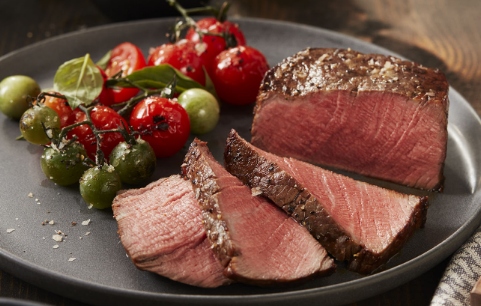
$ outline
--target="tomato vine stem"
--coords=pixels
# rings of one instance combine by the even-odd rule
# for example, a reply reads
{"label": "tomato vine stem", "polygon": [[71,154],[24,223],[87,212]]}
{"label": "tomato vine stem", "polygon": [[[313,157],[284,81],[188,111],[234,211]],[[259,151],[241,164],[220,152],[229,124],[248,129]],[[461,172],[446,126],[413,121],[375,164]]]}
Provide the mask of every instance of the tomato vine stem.
{"label": "tomato vine stem", "polygon": [[175,0],[166,0],[170,5],[177,9],[184,19],[184,21],[178,22],[175,26],[173,38],[170,39],[174,42],[178,40],[182,31],[187,28],[193,28],[197,32],[200,37],[207,35],[218,36],[223,38],[227,41],[232,42],[228,45],[233,46],[237,45],[237,43],[234,36],[229,33],[213,33],[205,30],[199,29],[194,19],[189,15],[194,14],[204,14],[213,15],[220,22],[224,22],[227,18],[227,12],[230,6],[229,2],[223,2],[223,4],[218,8],[211,6],[206,6],[194,8],[186,9]]}

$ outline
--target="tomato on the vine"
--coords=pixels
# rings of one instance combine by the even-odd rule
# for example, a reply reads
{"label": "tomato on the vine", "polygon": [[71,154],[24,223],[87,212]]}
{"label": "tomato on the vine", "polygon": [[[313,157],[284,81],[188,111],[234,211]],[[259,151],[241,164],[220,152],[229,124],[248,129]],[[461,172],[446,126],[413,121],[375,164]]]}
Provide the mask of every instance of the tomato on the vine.
{"label": "tomato on the vine", "polygon": [[115,169],[119,175],[123,183],[135,185],[142,184],[148,181],[154,172],[156,167],[156,156],[154,151],[149,143],[142,139],[138,139],[133,143],[121,142],[111,152],[109,159],[110,163]]}
{"label": "tomato on the vine", "polygon": [[105,209],[111,207],[113,200],[122,187],[122,183],[120,177],[113,166],[105,164],[104,165],[92,167],[85,171],[79,181],[79,187],[80,193],[85,202],[97,209]]}
{"label": "tomato on the vine", "polygon": [[148,57],[147,65],[152,66],[156,66],[162,64],[168,64],[180,71],[185,75],[196,81],[202,85],[205,85],[205,74],[203,68],[204,64],[201,58],[195,48],[195,44],[193,42],[183,39],[175,43],[167,43],[159,46],[151,50]]}
{"label": "tomato on the vine", "polygon": [[162,97],[152,96],[143,100],[134,107],[130,117],[130,123],[133,129],[139,133],[141,137],[151,145],[155,153],[158,158],[172,156],[183,147],[190,135],[190,123],[188,115],[184,108],[178,103],[172,100]]}
{"label": "tomato on the vine", "polygon": [[[125,119],[119,115],[116,111],[109,107],[101,105],[98,105],[93,108],[90,113],[93,125],[99,130],[109,130],[121,128],[128,128],[128,125]],[[85,148],[89,157],[94,160],[96,155],[96,146],[97,142],[94,134],[88,124],[82,124],[69,131],[68,136],[70,138],[77,136],[78,140]],[[109,132],[100,134],[101,140],[100,147],[106,158],[107,158],[115,146],[124,140],[124,138],[120,132]],[[86,114],[78,108],[73,111],[68,124],[79,123],[86,120]]]}
{"label": "tomato on the vine", "polygon": [[189,116],[191,128],[191,133],[199,135],[212,131],[218,123],[220,110],[219,105],[215,97],[209,92],[203,89],[197,88],[191,88],[181,93],[178,98],[178,103],[181,104],[188,114]]}
{"label": "tomato on the vine", "polygon": [[[214,34],[221,34],[232,35],[235,39],[235,45],[245,45],[246,41],[245,37],[238,25],[228,21],[221,22],[213,17],[206,17],[196,22],[197,31],[193,28],[189,29],[186,35],[186,39],[196,43],[196,49],[201,51],[200,55],[209,74],[216,56],[221,52],[229,48],[225,38],[219,35],[199,34],[198,31],[207,32]],[[203,46],[198,43],[203,43]]]}
{"label": "tomato on the vine", "polygon": [[249,46],[239,46],[234,48],[229,49],[222,52],[215,58],[213,70],[211,77],[218,95],[221,100],[227,103],[237,105],[244,105],[252,103],[255,101],[260,85],[265,73],[268,71],[269,67],[268,63],[264,55],[258,50]]}
{"label": "tomato on the vine", "polygon": [[34,105],[34,106],[26,110],[21,117],[19,123],[20,130],[23,138],[32,144],[43,145],[50,143],[52,139],[58,135],[60,128],[60,120],[58,114],[50,108],[42,105]]}
{"label": "tomato on the vine", "polygon": [[7,116],[16,120],[19,120],[22,115],[30,106],[28,96],[35,98],[41,91],[39,84],[35,80],[28,76],[20,75],[13,75],[7,77],[0,81],[0,112],[4,113]]}
{"label": "tomato on the vine", "polygon": [[83,146],[79,142],[74,142],[63,147],[57,146],[49,146],[45,148],[43,153],[41,156],[41,168],[47,178],[59,185],[64,186],[71,185],[79,182],[79,179],[88,168],[83,162],[86,156],[86,152]]}
{"label": "tomato on the vine", "polygon": [[62,128],[66,126],[71,115],[73,111],[69,105],[67,100],[62,98],[53,96],[48,94],[55,94],[59,96],[61,95],[60,93],[56,92],[48,92],[45,96],[44,105],[54,110],[58,115],[60,119],[60,123]]}
{"label": "tomato on the vine", "polygon": [[[121,72],[121,77],[125,77],[133,72],[141,69],[146,66],[145,58],[141,50],[135,45],[129,42],[125,42],[118,45],[112,49],[111,56],[106,68],[103,70],[99,68],[104,77],[104,81]],[[99,97],[99,101],[100,103],[108,106],[126,101],[138,94],[139,90],[138,88],[108,88],[104,86],[103,90]]]}

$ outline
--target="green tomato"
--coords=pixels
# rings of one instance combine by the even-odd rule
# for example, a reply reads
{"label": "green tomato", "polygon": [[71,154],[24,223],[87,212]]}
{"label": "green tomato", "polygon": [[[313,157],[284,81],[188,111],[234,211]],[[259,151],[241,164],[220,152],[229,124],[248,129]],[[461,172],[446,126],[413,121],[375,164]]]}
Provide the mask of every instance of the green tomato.
{"label": "green tomato", "polygon": [[122,187],[122,185],[120,177],[113,166],[105,164],[102,166],[96,166],[89,169],[84,173],[80,179],[80,194],[86,203],[98,209],[105,209],[111,207],[113,200]]}
{"label": "green tomato", "polygon": [[35,80],[27,76],[19,75],[5,77],[0,83],[0,111],[9,117],[18,120],[29,107],[28,96],[36,98],[41,91],[39,86]]}
{"label": "green tomato", "polygon": [[219,119],[219,106],[218,102],[214,96],[206,90],[198,88],[192,88],[181,93],[178,98],[178,102],[182,105],[188,114],[191,126],[191,132],[194,134],[204,134],[213,130],[217,124]]}
{"label": "green tomato", "polygon": [[86,151],[81,143],[75,142],[59,149],[57,146],[46,147],[41,157],[41,167],[45,175],[51,180],[57,184],[63,186],[71,185],[79,182],[79,180],[83,174],[88,168],[83,162],[87,155]]}
{"label": "green tomato", "polygon": [[112,151],[109,157],[109,161],[112,166],[114,166],[120,177],[123,183],[135,185],[144,183],[151,177],[155,170],[156,166],[156,155],[149,143],[139,138],[133,146],[125,142],[119,143]]}
{"label": "green tomato", "polygon": [[33,107],[26,110],[20,118],[20,131],[25,140],[33,144],[44,145],[49,143],[59,132],[61,125],[60,119],[57,113],[52,109],[48,107],[34,105]]}

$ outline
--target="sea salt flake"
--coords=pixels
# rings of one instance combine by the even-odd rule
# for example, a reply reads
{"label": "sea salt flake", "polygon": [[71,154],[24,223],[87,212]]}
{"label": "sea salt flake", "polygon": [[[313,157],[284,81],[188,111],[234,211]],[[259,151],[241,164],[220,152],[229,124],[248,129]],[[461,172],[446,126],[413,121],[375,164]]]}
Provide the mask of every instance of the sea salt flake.
{"label": "sea salt flake", "polygon": [[57,244],[53,246],[53,249],[55,249],[59,248],[59,245]]}
{"label": "sea salt flake", "polygon": [[201,55],[207,48],[207,44],[204,42],[200,42],[202,43],[196,43],[194,47],[198,55]]}
{"label": "sea salt flake", "polygon": [[70,262],[71,262],[77,259],[73,257],[72,257],[67,260]]}
{"label": "sea salt flake", "polygon": [[172,91],[170,88],[164,88],[163,91],[166,95],[170,95]]}
{"label": "sea salt flake", "polygon": [[33,198],[33,194],[31,191],[28,195],[29,198]]}
{"label": "sea salt flake", "polygon": [[7,228],[7,233],[10,233],[16,230],[13,228],[9,228],[8,230]]}
{"label": "sea salt flake", "polygon": [[262,190],[258,187],[255,187],[251,189],[251,192],[252,196],[257,196],[262,194]]}
{"label": "sea salt flake", "polygon": [[91,220],[89,219],[82,221],[81,225],[82,224],[84,226],[86,226],[90,224]]}
{"label": "sea salt flake", "polygon": [[59,242],[63,241],[63,237],[60,235],[58,234],[54,234],[56,235],[52,235],[52,239],[58,242]]}

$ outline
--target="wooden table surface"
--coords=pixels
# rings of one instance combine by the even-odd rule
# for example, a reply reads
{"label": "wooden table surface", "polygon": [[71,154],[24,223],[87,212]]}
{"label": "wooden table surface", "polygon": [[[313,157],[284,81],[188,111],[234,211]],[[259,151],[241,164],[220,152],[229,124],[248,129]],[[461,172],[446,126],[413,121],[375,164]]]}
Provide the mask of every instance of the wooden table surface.
{"label": "wooden table surface", "polygon": [[[481,113],[481,20],[478,15],[481,11],[481,0],[429,0],[409,1],[387,0],[348,0],[344,1],[328,0],[277,0],[231,1],[230,16],[255,17],[288,21],[311,25],[336,31],[382,46],[429,67],[436,67],[444,71],[451,85],[467,99],[479,114]],[[65,33],[129,19],[148,18],[161,16],[165,12],[144,8],[125,10],[118,7],[107,10],[91,1],[85,0],[66,1],[62,0],[12,0],[0,2],[0,56],[37,42]],[[431,270],[409,282],[392,290],[351,305],[428,305],[449,260],[449,257]],[[27,283],[7,273],[0,271],[0,297],[8,297],[40,302],[53,305],[84,305],[84,304],[56,295]],[[221,1],[213,0],[211,4],[221,3]],[[145,1],[139,1],[131,1],[140,4]]]}

